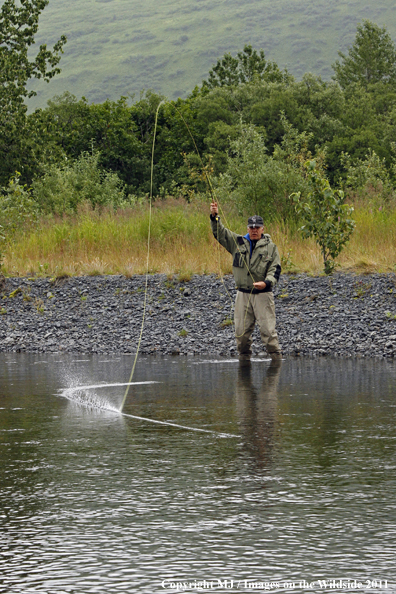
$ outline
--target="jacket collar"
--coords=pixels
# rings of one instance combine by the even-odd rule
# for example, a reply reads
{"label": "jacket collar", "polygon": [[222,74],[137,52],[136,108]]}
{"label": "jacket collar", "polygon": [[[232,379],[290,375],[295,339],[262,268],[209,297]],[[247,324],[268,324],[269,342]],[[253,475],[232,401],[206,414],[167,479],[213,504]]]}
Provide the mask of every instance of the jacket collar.
{"label": "jacket collar", "polygon": [[[270,236],[267,234],[263,234],[260,236],[262,237],[255,241],[257,242],[257,243],[262,240],[265,240],[265,244],[269,243],[270,239]],[[243,237],[249,241],[250,249],[250,257],[252,256],[253,248],[253,244],[251,239],[250,238],[249,233],[248,233]]]}

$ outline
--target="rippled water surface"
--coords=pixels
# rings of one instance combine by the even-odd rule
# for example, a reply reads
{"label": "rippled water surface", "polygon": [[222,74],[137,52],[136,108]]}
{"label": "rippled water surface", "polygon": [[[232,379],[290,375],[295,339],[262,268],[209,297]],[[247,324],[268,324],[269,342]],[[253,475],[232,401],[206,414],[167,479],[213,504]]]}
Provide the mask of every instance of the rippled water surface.
{"label": "rippled water surface", "polygon": [[[272,367],[268,361],[253,361],[251,368],[240,368],[235,360],[206,360],[195,358],[140,358],[133,382],[147,382],[131,386],[124,412],[144,420],[118,414],[126,386],[102,386],[128,382],[132,357],[45,356],[0,353],[0,470],[1,476],[0,593],[91,594],[177,592],[177,582],[191,583],[190,591],[199,591],[196,582],[211,581],[213,588],[202,586],[201,591],[247,592],[264,590],[263,581],[283,582],[276,591],[292,590],[283,583],[295,583],[294,591],[336,591],[329,586],[310,589],[298,582],[342,578],[364,582],[359,591],[396,591],[396,364],[381,361],[285,360],[281,367]],[[152,423],[148,419],[207,431],[193,431],[172,425]],[[380,588],[371,589],[373,579],[383,580]]]}

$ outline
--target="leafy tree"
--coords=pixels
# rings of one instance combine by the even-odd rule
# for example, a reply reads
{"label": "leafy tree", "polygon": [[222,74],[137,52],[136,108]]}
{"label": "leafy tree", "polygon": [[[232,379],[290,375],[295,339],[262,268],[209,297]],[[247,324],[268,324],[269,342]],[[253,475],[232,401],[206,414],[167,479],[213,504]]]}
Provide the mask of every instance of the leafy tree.
{"label": "leafy tree", "polygon": [[357,159],[364,159],[371,148],[381,159],[385,158],[388,169],[392,161],[391,143],[395,137],[394,117],[392,113],[394,108],[396,95],[388,84],[380,83],[370,85],[369,89],[365,89],[360,83],[352,83],[343,92],[343,105],[338,117],[339,127],[334,130],[333,136],[327,139],[320,136],[320,130],[316,140],[320,144],[327,140],[326,144],[327,162],[328,167],[327,172],[331,183],[339,183],[341,179],[345,179],[345,171],[342,161],[342,153],[348,153],[353,161]]}
{"label": "leafy tree", "polygon": [[347,129],[344,135],[336,136],[326,147],[326,162],[327,160],[329,178],[335,183],[340,183],[341,179],[345,179],[345,170],[342,161],[342,153],[348,153],[353,160],[360,159],[364,159],[371,146],[377,154],[382,154],[381,144],[375,129],[368,127],[359,129],[355,131]]}
{"label": "leafy tree", "polygon": [[75,159],[79,157],[82,152],[88,151],[92,142],[94,135],[90,106],[84,96],[79,100],[72,93],[66,92],[61,95],[57,95],[47,102],[47,108],[39,110],[28,116],[29,121],[43,120],[48,131],[47,136],[57,144],[63,153],[69,158]]}
{"label": "leafy tree", "polygon": [[[142,94],[139,100],[129,106],[126,97],[121,97],[117,102],[108,100],[100,104],[89,104],[85,98],[78,99],[73,95],[67,92],[48,101],[48,107],[42,110],[37,110],[27,118],[30,130],[41,129],[41,135],[35,133],[37,149],[43,141],[48,150],[39,152],[45,163],[62,165],[65,156],[71,160],[79,159],[82,154],[96,150],[100,153],[98,165],[105,170],[115,172],[126,185],[129,193],[143,195],[149,192],[152,142],[156,110],[162,96],[149,92]],[[175,180],[180,181],[184,176],[182,154],[194,151],[194,145],[182,117],[186,121],[201,152],[205,149],[202,142],[203,135],[197,123],[197,110],[192,107],[198,95],[194,94],[190,99],[164,103],[159,113],[154,159],[154,194],[161,192],[161,188],[171,186]],[[40,176],[43,170],[36,164],[36,171]]]}
{"label": "leafy tree", "polygon": [[251,45],[245,45],[242,52],[238,52],[237,57],[233,57],[230,53],[226,53],[209,72],[209,76],[207,81],[203,81],[203,86],[210,89],[221,86],[235,86],[246,83],[252,82],[257,79],[280,82],[287,78],[291,78],[287,72],[282,72],[275,62],[267,61],[263,50],[257,51],[253,49]]}
{"label": "leafy tree", "polygon": [[344,193],[340,190],[333,190],[328,181],[317,167],[316,162],[312,160],[306,162],[305,166],[311,188],[307,196],[303,198],[300,192],[293,193],[291,197],[295,203],[296,212],[302,217],[304,225],[299,229],[305,238],[313,237],[320,248],[322,253],[325,273],[330,275],[336,266],[335,259],[349,240],[356,223],[350,218],[354,208],[344,203]]}
{"label": "leafy tree", "polygon": [[[267,205],[272,212],[285,212],[290,207],[289,192],[302,190],[301,162],[317,157],[318,150],[326,153],[326,174],[331,184],[344,183],[346,176],[341,154],[348,153],[352,163],[363,162],[369,151],[374,151],[393,181],[395,175],[392,169],[392,143],[396,136],[396,85],[391,85],[386,75],[378,82],[353,81],[342,88],[337,81],[328,82],[308,73],[298,82],[266,60],[263,52],[247,46],[234,57],[227,53],[212,70],[208,80],[201,88],[196,87],[187,98],[167,102],[160,108],[154,159],[154,194],[163,196],[192,183],[188,168],[201,169],[203,164],[214,169],[214,175],[229,174],[230,159],[236,157],[234,142],[241,141],[240,122],[258,133],[265,150],[258,145],[249,153],[254,167],[255,154],[263,156],[256,169],[257,180],[262,176],[263,188],[268,186]],[[22,172],[22,183],[31,184],[51,167],[63,168],[67,156],[69,166],[83,154],[99,151],[98,169],[115,172],[127,187],[127,192],[143,196],[149,191],[152,139],[156,109],[162,97],[154,93],[145,93],[131,105],[125,97],[93,105],[68,93],[49,101],[47,108],[38,110],[27,116],[23,100],[27,91],[24,85],[20,89],[20,109],[1,111],[4,126],[0,129],[0,183],[6,184],[16,169]],[[284,121],[289,122],[297,136],[304,136],[304,150],[293,145],[291,154],[284,141],[291,138]],[[19,7],[45,6],[47,0],[24,0]],[[231,174],[232,195],[236,200],[237,188]],[[366,21],[359,29],[365,33],[370,28]],[[58,70],[48,62],[46,72]],[[5,45],[0,47],[0,57],[4,58]],[[10,0],[2,6],[16,6]],[[196,146],[203,161],[196,155]],[[7,84],[0,92],[3,97]],[[33,19],[28,26],[33,30]]]}
{"label": "leafy tree", "polygon": [[79,159],[82,154],[95,150],[100,152],[99,167],[115,172],[128,186],[129,192],[136,192],[149,178],[149,163],[151,119],[154,106],[147,107],[147,100],[144,106],[128,106],[126,97],[122,97],[117,101],[108,100],[100,104],[89,104],[84,97],[79,100],[73,95],[67,92],[48,101],[48,107],[27,117],[30,124],[41,120],[46,122],[48,145],[53,144],[57,146],[59,164],[63,161],[62,155],[72,160]]}
{"label": "leafy tree", "polygon": [[335,72],[334,78],[338,81],[342,88],[344,88],[353,83],[360,83],[366,87],[371,84],[382,82],[386,82],[396,84],[396,47],[391,37],[385,27],[381,28],[376,24],[365,19],[357,28],[357,32],[354,44],[348,49],[348,56],[338,51],[341,61],[337,60],[332,66]]}
{"label": "leafy tree", "polygon": [[[236,140],[240,132],[240,126],[236,125],[230,125],[220,120],[209,125],[208,135],[206,136],[205,141],[208,153],[211,155],[214,172],[221,173],[225,171],[227,167],[227,155],[230,148],[230,143]],[[260,129],[256,130],[260,133]],[[264,137],[265,130],[262,135]]]}
{"label": "leafy tree", "polygon": [[301,115],[304,110],[299,104],[296,96],[294,84],[286,85],[279,83],[266,85],[266,90],[261,87],[263,92],[257,95],[251,107],[250,114],[250,121],[254,124],[260,126],[266,130],[267,140],[267,144],[270,150],[277,144],[281,143],[284,132],[284,128],[281,119],[281,113],[284,113],[288,120],[301,131],[303,130],[302,119]]}
{"label": "leafy tree", "polygon": [[26,85],[31,78],[42,78],[47,82],[61,70],[57,67],[63,50],[63,46],[66,42],[66,37],[62,36],[54,46],[52,51],[48,50],[46,45],[41,45],[37,54],[33,60],[29,59],[28,52],[29,47],[34,43],[34,37],[38,30],[38,23],[40,14],[50,0],[22,0],[18,3],[14,0],[4,0],[0,10],[0,49],[1,95],[2,107],[6,105],[21,104],[24,98],[34,96],[36,92],[27,90]]}
{"label": "leafy tree", "polygon": [[29,53],[29,49],[34,43],[34,39],[38,29],[39,17],[49,0],[4,0],[0,9],[0,147],[1,163],[0,176],[5,184],[11,175],[18,167],[18,158],[23,153],[26,111],[25,98],[33,96],[36,92],[27,90],[27,84],[31,78],[43,79],[47,82],[60,71],[58,65],[67,38],[63,35],[54,46],[52,50],[48,50],[46,45],[41,45],[36,55],[32,58]]}
{"label": "leafy tree", "polygon": [[238,138],[231,142],[226,173],[219,176],[218,186],[221,194],[237,206],[238,210],[243,212],[250,208],[257,212],[268,215],[272,206],[271,199],[268,195],[268,187],[274,180],[269,181],[267,172],[268,155],[264,140],[252,125],[240,125]]}

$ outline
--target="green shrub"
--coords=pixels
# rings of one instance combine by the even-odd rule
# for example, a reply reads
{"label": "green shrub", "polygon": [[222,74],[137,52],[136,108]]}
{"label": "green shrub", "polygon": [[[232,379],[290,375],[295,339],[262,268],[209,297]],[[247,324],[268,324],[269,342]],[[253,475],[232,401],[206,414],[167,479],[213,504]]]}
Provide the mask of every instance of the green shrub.
{"label": "green shrub", "polygon": [[374,190],[377,197],[386,201],[390,199],[394,193],[394,189],[385,160],[380,158],[374,150],[369,149],[365,159],[356,159],[353,161],[348,153],[342,153],[341,160],[342,164],[347,171],[346,187],[356,192],[361,196],[366,198],[368,194],[373,194],[369,190]]}
{"label": "green shrub", "polygon": [[311,190],[304,200],[300,192],[292,194],[291,198],[294,200],[297,213],[302,217],[304,224],[300,229],[304,238],[313,237],[321,250],[324,263],[324,273],[331,274],[335,267],[335,259],[349,240],[355,226],[355,222],[350,217],[354,209],[348,205],[344,203],[344,193],[340,190],[333,190],[330,186],[329,182],[318,169],[315,161],[307,161],[305,165]]}
{"label": "green shrub", "polygon": [[47,167],[43,177],[35,180],[33,184],[33,194],[41,211],[47,213],[61,214],[76,212],[79,204],[86,202],[90,203],[93,208],[111,205],[116,208],[124,203],[124,185],[116,174],[101,170],[98,165],[99,153],[94,151],[92,154],[84,153],[76,160],[70,162],[66,160],[63,165],[51,165]]}
{"label": "green shrub", "polygon": [[21,231],[26,227],[36,222],[38,212],[37,205],[32,195],[31,189],[24,185],[20,185],[20,173],[16,172],[15,176],[10,179],[8,186],[0,188],[0,266],[2,259],[2,255],[6,244],[10,242],[17,232]]}

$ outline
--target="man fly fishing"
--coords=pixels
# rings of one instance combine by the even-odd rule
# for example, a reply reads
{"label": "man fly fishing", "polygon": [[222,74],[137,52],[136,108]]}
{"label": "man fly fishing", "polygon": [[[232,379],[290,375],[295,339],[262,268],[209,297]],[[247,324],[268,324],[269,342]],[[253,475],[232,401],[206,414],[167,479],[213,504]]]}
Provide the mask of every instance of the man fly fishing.
{"label": "man fly fishing", "polygon": [[259,216],[253,216],[248,219],[248,233],[244,236],[239,235],[224,227],[218,214],[218,204],[212,201],[210,209],[211,226],[215,239],[233,256],[233,272],[237,290],[234,315],[236,341],[239,354],[240,361],[249,361],[251,356],[251,337],[256,320],[259,326],[262,341],[267,351],[273,360],[281,360],[281,352],[275,327],[276,321],[274,299],[272,291],[279,279],[281,271],[281,263],[278,250],[268,234],[264,234],[263,218]]}

